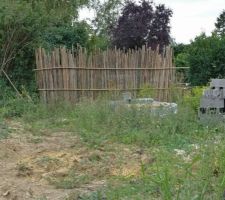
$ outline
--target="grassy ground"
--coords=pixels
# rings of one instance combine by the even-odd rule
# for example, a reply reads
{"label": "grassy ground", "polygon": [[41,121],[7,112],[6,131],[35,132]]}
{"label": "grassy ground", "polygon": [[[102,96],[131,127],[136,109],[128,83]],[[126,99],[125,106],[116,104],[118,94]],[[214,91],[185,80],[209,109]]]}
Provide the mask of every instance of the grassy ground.
{"label": "grassy ground", "polygon": [[[19,102],[15,100],[2,107],[0,129],[2,140],[11,134],[7,124],[13,120],[23,125],[24,132],[32,135],[31,140],[33,144],[42,144],[47,137],[52,137],[55,133],[64,132],[63,137],[77,137],[80,143],[70,143],[70,149],[66,151],[67,158],[79,151],[82,158],[75,164],[70,165],[65,176],[49,176],[45,179],[56,188],[63,189],[81,188],[90,183],[103,181],[105,186],[95,187],[91,191],[77,195],[76,190],[64,199],[135,199],[164,199],[168,200],[177,199],[188,200],[223,199],[225,187],[225,127],[223,123],[215,122],[200,123],[195,112],[191,108],[180,104],[178,114],[173,114],[162,117],[150,115],[147,110],[138,111],[134,109],[128,110],[124,108],[117,110],[112,110],[106,101],[84,102],[76,106],[59,104],[47,107],[40,104]],[[42,168],[48,166],[52,169],[60,164],[62,158],[48,153],[36,159],[35,165]],[[22,173],[28,169],[22,165],[16,168]],[[84,147],[86,151],[81,151]]]}

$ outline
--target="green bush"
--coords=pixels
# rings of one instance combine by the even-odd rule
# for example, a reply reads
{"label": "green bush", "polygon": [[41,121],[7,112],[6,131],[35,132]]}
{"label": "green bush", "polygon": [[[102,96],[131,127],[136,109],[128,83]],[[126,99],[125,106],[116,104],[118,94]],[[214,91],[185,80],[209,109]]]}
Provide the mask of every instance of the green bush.
{"label": "green bush", "polygon": [[6,139],[9,135],[10,130],[9,129],[5,122],[4,123],[4,119],[3,121],[0,115],[0,141],[2,139]]}
{"label": "green bush", "polygon": [[187,106],[191,109],[195,111],[196,112],[197,112],[200,105],[200,101],[203,94],[204,89],[206,89],[206,87],[193,87],[193,88],[187,91],[183,98],[183,104]]}
{"label": "green bush", "polygon": [[[7,0],[2,0],[0,4],[0,66],[2,67],[3,62],[6,58],[7,62],[8,60],[5,70],[15,85],[20,91],[22,84],[30,92],[36,92],[35,74],[33,70],[35,67],[35,49],[41,46],[49,49],[61,46],[66,46],[69,48],[76,47],[78,44],[82,46],[88,46],[89,36],[91,31],[90,27],[87,23],[78,21],[71,26],[71,16],[75,16],[76,10],[77,12],[80,6],[87,3],[87,1],[73,1],[65,2],[59,1],[53,4],[51,1],[29,1],[19,0],[11,2]],[[12,55],[9,57],[4,58],[4,55]]]}
{"label": "green bush", "polygon": [[13,96],[7,97],[5,95],[2,101],[0,101],[1,105],[0,110],[0,117],[5,118],[21,117],[27,113],[30,112],[35,112],[38,107],[38,105],[30,99],[26,97],[20,97],[15,95],[15,93],[12,93],[16,96]]}
{"label": "green bush", "polygon": [[144,85],[143,88],[142,86],[140,91],[139,89],[138,96],[138,97],[143,98],[155,98],[156,96],[156,90],[154,90],[154,88],[152,86],[148,85]]}
{"label": "green bush", "polygon": [[12,89],[12,88],[9,87],[4,79],[0,79],[0,92],[1,90],[0,95],[0,105],[1,107],[4,103],[5,102],[9,99],[11,99],[13,97],[14,93]]}
{"label": "green bush", "polygon": [[210,80],[212,78],[224,78],[225,76],[225,72],[224,68],[225,64],[225,37],[220,37],[214,34],[213,35],[208,37],[204,34],[201,35],[197,37],[196,37],[194,41],[189,45],[188,52],[187,60],[189,67],[190,65],[189,75],[188,75],[190,83],[194,86],[206,85]]}

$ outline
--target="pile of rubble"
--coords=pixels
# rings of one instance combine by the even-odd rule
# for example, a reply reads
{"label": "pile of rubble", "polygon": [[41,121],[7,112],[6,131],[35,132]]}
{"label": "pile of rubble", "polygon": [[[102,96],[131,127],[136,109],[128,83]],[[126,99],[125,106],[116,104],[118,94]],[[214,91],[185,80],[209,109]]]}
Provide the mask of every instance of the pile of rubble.
{"label": "pile of rubble", "polygon": [[155,114],[159,114],[160,116],[169,114],[171,113],[176,114],[177,112],[177,105],[176,103],[172,103],[156,101],[152,98],[132,98],[131,93],[127,92],[123,94],[123,99],[121,100],[115,101],[111,101],[110,104],[113,109],[119,109],[121,106],[132,109],[136,109],[140,111],[145,110],[145,111],[147,110],[151,113]]}

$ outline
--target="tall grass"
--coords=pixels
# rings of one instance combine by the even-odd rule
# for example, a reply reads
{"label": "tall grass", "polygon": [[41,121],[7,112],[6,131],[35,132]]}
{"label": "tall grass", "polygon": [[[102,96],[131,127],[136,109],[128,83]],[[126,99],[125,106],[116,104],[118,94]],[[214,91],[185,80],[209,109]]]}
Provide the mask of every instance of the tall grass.
{"label": "tall grass", "polygon": [[140,110],[133,108],[127,108],[122,106],[114,109],[107,100],[98,100],[94,102],[86,101],[76,105],[61,103],[49,105],[45,105],[40,103],[36,103],[20,98],[8,101],[4,106],[0,108],[0,116],[3,118],[17,118],[24,121],[28,125],[29,130],[37,134],[42,130],[47,129],[68,131],[77,133],[81,136],[83,140],[91,145],[98,145],[105,142],[112,141],[127,144],[133,144],[145,147],[153,146],[165,146],[172,149],[177,148],[182,148],[186,145],[200,141],[202,141],[215,136],[219,132],[224,132],[224,126],[220,123],[213,125],[204,126],[199,120],[195,110],[182,104],[179,105],[177,114],[173,114],[169,113],[165,116],[155,115],[151,114],[149,110],[146,109]]}
{"label": "tall grass", "polygon": [[[3,118],[15,118],[22,121],[30,132],[41,135],[46,131],[53,133],[60,131],[67,131],[77,135],[81,138],[83,142],[91,148],[95,148],[110,143],[120,143],[137,147],[151,152],[155,158],[155,162],[147,164],[142,164],[142,175],[139,177],[134,177],[114,179],[110,180],[107,188],[97,191],[89,195],[84,195],[83,199],[122,199],[165,199],[169,200],[176,199],[196,199],[200,200],[211,199],[222,199],[225,188],[225,128],[223,123],[211,124],[203,125],[198,119],[196,110],[184,103],[179,103],[178,114],[169,114],[165,116],[153,115],[147,110],[128,109],[124,107],[116,109],[112,108],[107,100],[98,100],[94,102],[90,102],[86,101],[76,105],[61,103],[53,105],[44,105],[40,103],[30,102],[24,99],[13,99],[5,104],[1,109],[0,116]],[[177,155],[175,149],[184,151],[185,155]]]}

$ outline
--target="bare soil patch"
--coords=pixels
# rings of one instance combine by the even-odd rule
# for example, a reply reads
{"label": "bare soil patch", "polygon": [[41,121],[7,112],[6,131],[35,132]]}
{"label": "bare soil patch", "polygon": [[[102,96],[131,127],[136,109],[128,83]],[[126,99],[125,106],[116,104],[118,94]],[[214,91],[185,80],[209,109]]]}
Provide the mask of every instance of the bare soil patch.
{"label": "bare soil patch", "polygon": [[33,199],[47,199],[52,200],[75,199],[81,194],[97,190],[107,185],[107,179],[113,176],[140,176],[141,162],[152,162],[151,157],[136,148],[128,147],[124,145],[114,144],[108,144],[94,149],[88,147],[81,141],[79,136],[72,133],[64,132],[52,133],[40,136],[35,136],[29,133],[24,132],[23,125],[17,122],[8,122],[12,131],[8,139],[0,140],[0,199],[20,200]]}

